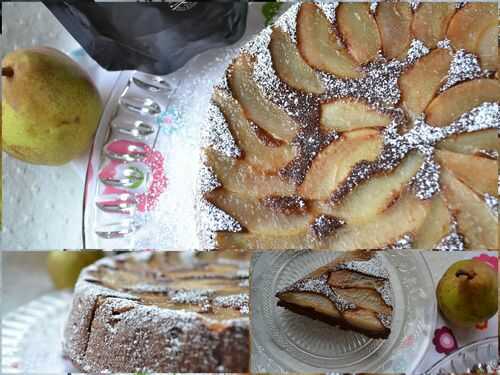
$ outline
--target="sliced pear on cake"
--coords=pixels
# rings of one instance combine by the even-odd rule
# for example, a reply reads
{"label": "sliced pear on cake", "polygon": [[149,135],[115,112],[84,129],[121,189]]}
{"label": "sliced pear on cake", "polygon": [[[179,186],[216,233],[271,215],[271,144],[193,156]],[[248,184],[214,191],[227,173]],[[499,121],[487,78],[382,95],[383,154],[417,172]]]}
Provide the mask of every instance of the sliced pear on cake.
{"label": "sliced pear on cake", "polygon": [[368,161],[372,161],[376,160],[380,153],[382,148],[383,138],[379,131],[371,129],[362,129],[354,131],[343,133],[342,138],[334,142],[319,153],[313,161],[307,173],[304,181],[298,190],[301,196],[308,199],[314,199],[325,200],[329,198],[331,194],[349,174],[354,166],[359,162],[364,160]]}
{"label": "sliced pear on cake", "polygon": [[439,90],[439,89],[446,79],[452,57],[449,51],[442,49],[436,49],[421,58],[412,66],[400,76],[399,81],[403,106],[409,111],[415,114],[419,114],[423,112]]}
{"label": "sliced pear on cake", "polygon": [[447,32],[447,37],[452,43],[455,49],[464,49],[470,52],[477,53],[481,35],[490,27],[497,24],[498,11],[496,3],[472,3],[465,4],[461,9],[460,8],[452,18],[449,24]]}
{"label": "sliced pear on cake", "polygon": [[340,217],[350,224],[355,224],[362,223],[374,220],[397,201],[411,180],[416,174],[424,159],[417,153],[413,152],[408,155],[394,171],[376,176],[367,181],[363,182],[337,204],[332,204],[332,202],[317,201],[311,202],[313,208],[317,214],[323,213],[333,216]]}
{"label": "sliced pear on cake", "polygon": [[293,88],[308,93],[312,93],[318,95],[323,94],[325,90],[324,86],[314,70],[306,63],[298,51],[296,46],[292,41],[288,33],[276,26],[272,32],[269,46],[275,70],[280,79]]}
{"label": "sliced pear on cake", "polygon": [[469,155],[456,153],[444,150],[436,150],[435,156],[442,167],[447,169],[457,178],[478,194],[485,194],[496,195],[498,191],[498,161],[475,155]]}
{"label": "sliced pear on cake", "polygon": [[283,109],[268,100],[262,93],[252,76],[254,64],[251,57],[245,54],[241,54],[233,63],[228,74],[228,79],[231,90],[234,97],[241,105],[247,118],[279,140],[290,142],[297,133],[299,126]]}
{"label": "sliced pear on cake", "polygon": [[225,189],[232,192],[244,194],[254,197],[263,197],[274,194],[285,196],[295,194],[295,186],[285,182],[278,176],[274,174],[267,174],[255,168],[241,160],[233,159],[220,154],[215,151],[207,148],[204,152],[208,163],[213,170],[218,179]]}
{"label": "sliced pear on cake", "polygon": [[440,195],[435,195],[432,199],[432,205],[426,219],[415,235],[412,246],[415,249],[430,250],[434,248],[438,245],[442,238],[448,234],[451,227],[452,217],[443,199]]}
{"label": "sliced pear on cake", "polygon": [[354,2],[356,3],[340,3],[336,11],[337,23],[339,31],[348,48],[350,55],[360,64],[365,64],[374,58],[382,47],[381,41],[378,28],[374,18],[370,11],[370,7],[368,3]]}
{"label": "sliced pear on cake", "polygon": [[276,171],[293,159],[295,153],[291,145],[283,144],[278,147],[271,147],[263,143],[256,134],[257,128],[252,128],[252,124],[246,118],[240,105],[233,97],[223,94],[216,90],[213,95],[213,99],[224,115],[229,126],[231,132],[238,145],[243,151],[243,157],[246,162],[264,171]]}
{"label": "sliced pear on cake", "polygon": [[331,24],[320,8],[312,3],[304,3],[299,10],[297,18],[297,43],[299,51],[303,58],[312,68],[333,74],[342,78],[360,78],[362,74],[357,63],[349,54],[336,35]]}
{"label": "sliced pear on cake", "polygon": [[496,102],[500,101],[500,81],[493,79],[475,79],[477,80],[467,81],[456,85],[445,91],[431,101],[425,111],[426,117],[426,121],[431,125],[441,127],[449,125],[463,114],[485,102]]}
{"label": "sliced pear on cake", "polygon": [[342,251],[361,249],[381,248],[394,243],[406,234],[415,234],[423,223],[430,209],[430,201],[421,201],[411,194],[405,192],[395,204],[374,220],[366,223],[351,225],[347,223],[330,236],[320,240],[312,236],[310,230],[303,233],[286,236],[268,236],[246,233],[218,232],[215,237],[219,248],[242,249],[299,249],[303,248],[337,250]]}
{"label": "sliced pear on cake", "polygon": [[445,170],[441,174],[441,179],[443,195],[448,207],[452,212],[457,221],[458,227],[458,232],[465,236],[466,247],[470,249],[487,249],[498,250],[498,218],[493,215],[484,200],[468,187],[450,173]]}
{"label": "sliced pear on cake", "polygon": [[493,71],[498,70],[498,24],[493,24],[488,28],[480,35],[476,50],[479,57],[481,68]]}
{"label": "sliced pear on cake", "polygon": [[499,152],[500,150],[500,146],[498,138],[498,133],[497,129],[488,129],[484,130],[469,133],[457,134],[452,135],[440,142],[437,146],[438,148],[465,154],[480,154],[482,150],[493,150]]}
{"label": "sliced pear on cake", "polygon": [[326,241],[327,247],[337,250],[346,249],[365,249],[382,248],[395,243],[407,234],[414,235],[423,224],[430,210],[430,203],[428,200],[424,201],[417,198],[409,192],[405,192],[401,196],[394,204],[373,220],[365,223],[349,225],[348,223],[337,231],[334,236]]}
{"label": "sliced pear on cake", "polygon": [[449,23],[456,11],[456,3],[450,3],[422,2],[415,12],[411,27],[413,34],[416,39],[420,40],[429,48],[434,48],[437,46],[437,42],[445,39]]}
{"label": "sliced pear on cake", "polygon": [[380,112],[364,102],[352,99],[336,99],[322,104],[321,105],[320,124],[326,129],[334,130],[341,132],[362,128],[377,127],[387,127],[391,121],[390,115]]}
{"label": "sliced pear on cake", "polygon": [[291,235],[297,233],[302,233],[307,227],[310,219],[305,210],[305,207],[286,210],[286,208],[280,209],[266,203],[266,198],[260,199],[249,198],[225,191],[224,189],[218,189],[206,195],[207,199],[218,207],[237,220],[248,232],[257,234],[270,235]]}
{"label": "sliced pear on cake", "polygon": [[411,41],[411,34],[410,30],[413,14],[409,3],[397,2],[380,2],[377,6],[376,14],[375,18],[380,32],[380,36],[382,43],[382,48],[384,56],[390,59],[400,58],[405,56]]}

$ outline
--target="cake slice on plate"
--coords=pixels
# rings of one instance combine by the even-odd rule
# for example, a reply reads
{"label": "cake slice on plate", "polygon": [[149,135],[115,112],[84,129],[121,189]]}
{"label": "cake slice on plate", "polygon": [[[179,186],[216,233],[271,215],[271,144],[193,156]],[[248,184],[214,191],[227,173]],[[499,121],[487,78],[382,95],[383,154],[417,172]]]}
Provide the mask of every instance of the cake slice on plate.
{"label": "cake slice on plate", "polygon": [[393,312],[393,301],[392,290],[388,272],[383,265],[377,252],[356,251],[348,253],[321,267],[277,293],[278,305],[296,313],[321,321],[340,328],[360,333],[368,337],[385,339],[390,335]]}

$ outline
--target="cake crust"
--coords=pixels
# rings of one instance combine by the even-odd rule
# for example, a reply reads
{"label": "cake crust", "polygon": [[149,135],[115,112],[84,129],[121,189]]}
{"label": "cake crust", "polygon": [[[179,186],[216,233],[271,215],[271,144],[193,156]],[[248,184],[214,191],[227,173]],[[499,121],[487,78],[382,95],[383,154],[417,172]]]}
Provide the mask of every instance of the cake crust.
{"label": "cake crust", "polygon": [[[129,255],[111,259],[104,259],[83,270],[75,288],[73,303],[65,329],[63,351],[78,369],[85,372],[124,372],[131,373],[140,371],[157,372],[247,372],[249,363],[249,335],[247,282],[248,274],[247,262],[237,262],[230,267],[224,266],[227,274],[223,275],[205,271],[177,259],[172,261],[168,268],[148,266],[149,260],[138,260]],[[194,270],[196,274],[179,281],[200,285],[200,278],[208,284],[226,283],[228,293],[218,291],[203,293],[198,289],[188,290],[169,287],[169,282],[175,282],[175,268],[181,268],[185,275]],[[160,284],[141,284],[141,279],[151,281],[156,277],[146,276],[148,272],[163,272],[167,280]],[[139,276],[126,286],[123,277],[128,276],[132,279],[134,275]],[[175,257],[159,253],[150,258]],[[170,302],[177,297],[178,307]],[[112,280],[118,269],[121,274]],[[238,290],[239,294],[231,294],[233,290]],[[202,264],[218,263],[217,260]]]}

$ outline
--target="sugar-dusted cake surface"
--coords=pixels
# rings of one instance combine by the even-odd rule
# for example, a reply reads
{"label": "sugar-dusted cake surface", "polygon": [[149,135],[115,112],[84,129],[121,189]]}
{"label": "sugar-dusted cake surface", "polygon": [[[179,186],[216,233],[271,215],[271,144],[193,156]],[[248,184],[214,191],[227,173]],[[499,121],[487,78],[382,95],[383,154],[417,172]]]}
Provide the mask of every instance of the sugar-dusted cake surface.
{"label": "sugar-dusted cake surface", "polygon": [[307,2],[292,5],[273,25],[265,29],[241,49],[228,68],[222,80],[215,88],[203,137],[202,165],[199,182],[199,235],[205,248],[281,249],[300,248],[347,250],[383,248],[432,248],[449,250],[498,248],[498,146],[497,129],[500,123],[500,83],[498,79],[497,11],[495,3],[335,3]]}
{"label": "sugar-dusted cake surface", "polygon": [[249,363],[248,274],[248,256],[240,253],[229,255],[220,254],[160,253],[138,255],[123,255],[113,258],[106,258],[83,270],[75,288],[73,304],[65,329],[64,353],[81,371],[98,373],[111,372],[133,373],[143,371],[159,373],[176,372],[247,372]]}

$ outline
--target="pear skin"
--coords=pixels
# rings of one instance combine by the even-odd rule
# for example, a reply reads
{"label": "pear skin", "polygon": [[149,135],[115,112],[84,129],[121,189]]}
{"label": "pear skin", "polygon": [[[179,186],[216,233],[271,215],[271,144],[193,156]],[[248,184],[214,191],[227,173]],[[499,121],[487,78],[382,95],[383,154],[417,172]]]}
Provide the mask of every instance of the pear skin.
{"label": "pear skin", "polygon": [[96,88],[84,70],[63,53],[51,48],[36,48],[32,49],[19,49],[7,55],[2,62],[2,148],[14,157],[33,164],[56,165],[64,164],[77,157],[89,148],[91,140],[97,128],[103,109],[102,101]]}
{"label": "pear skin", "polygon": [[498,307],[498,283],[497,274],[494,269],[485,263],[473,259],[459,261],[450,266],[439,282],[436,293],[439,308],[443,316],[450,322],[459,327],[472,327],[476,324],[487,320],[497,313]]}
{"label": "pear skin", "polygon": [[48,252],[47,261],[47,266],[49,275],[56,289],[69,289],[73,288],[83,268],[95,262],[104,256],[102,251],[56,251]]}

